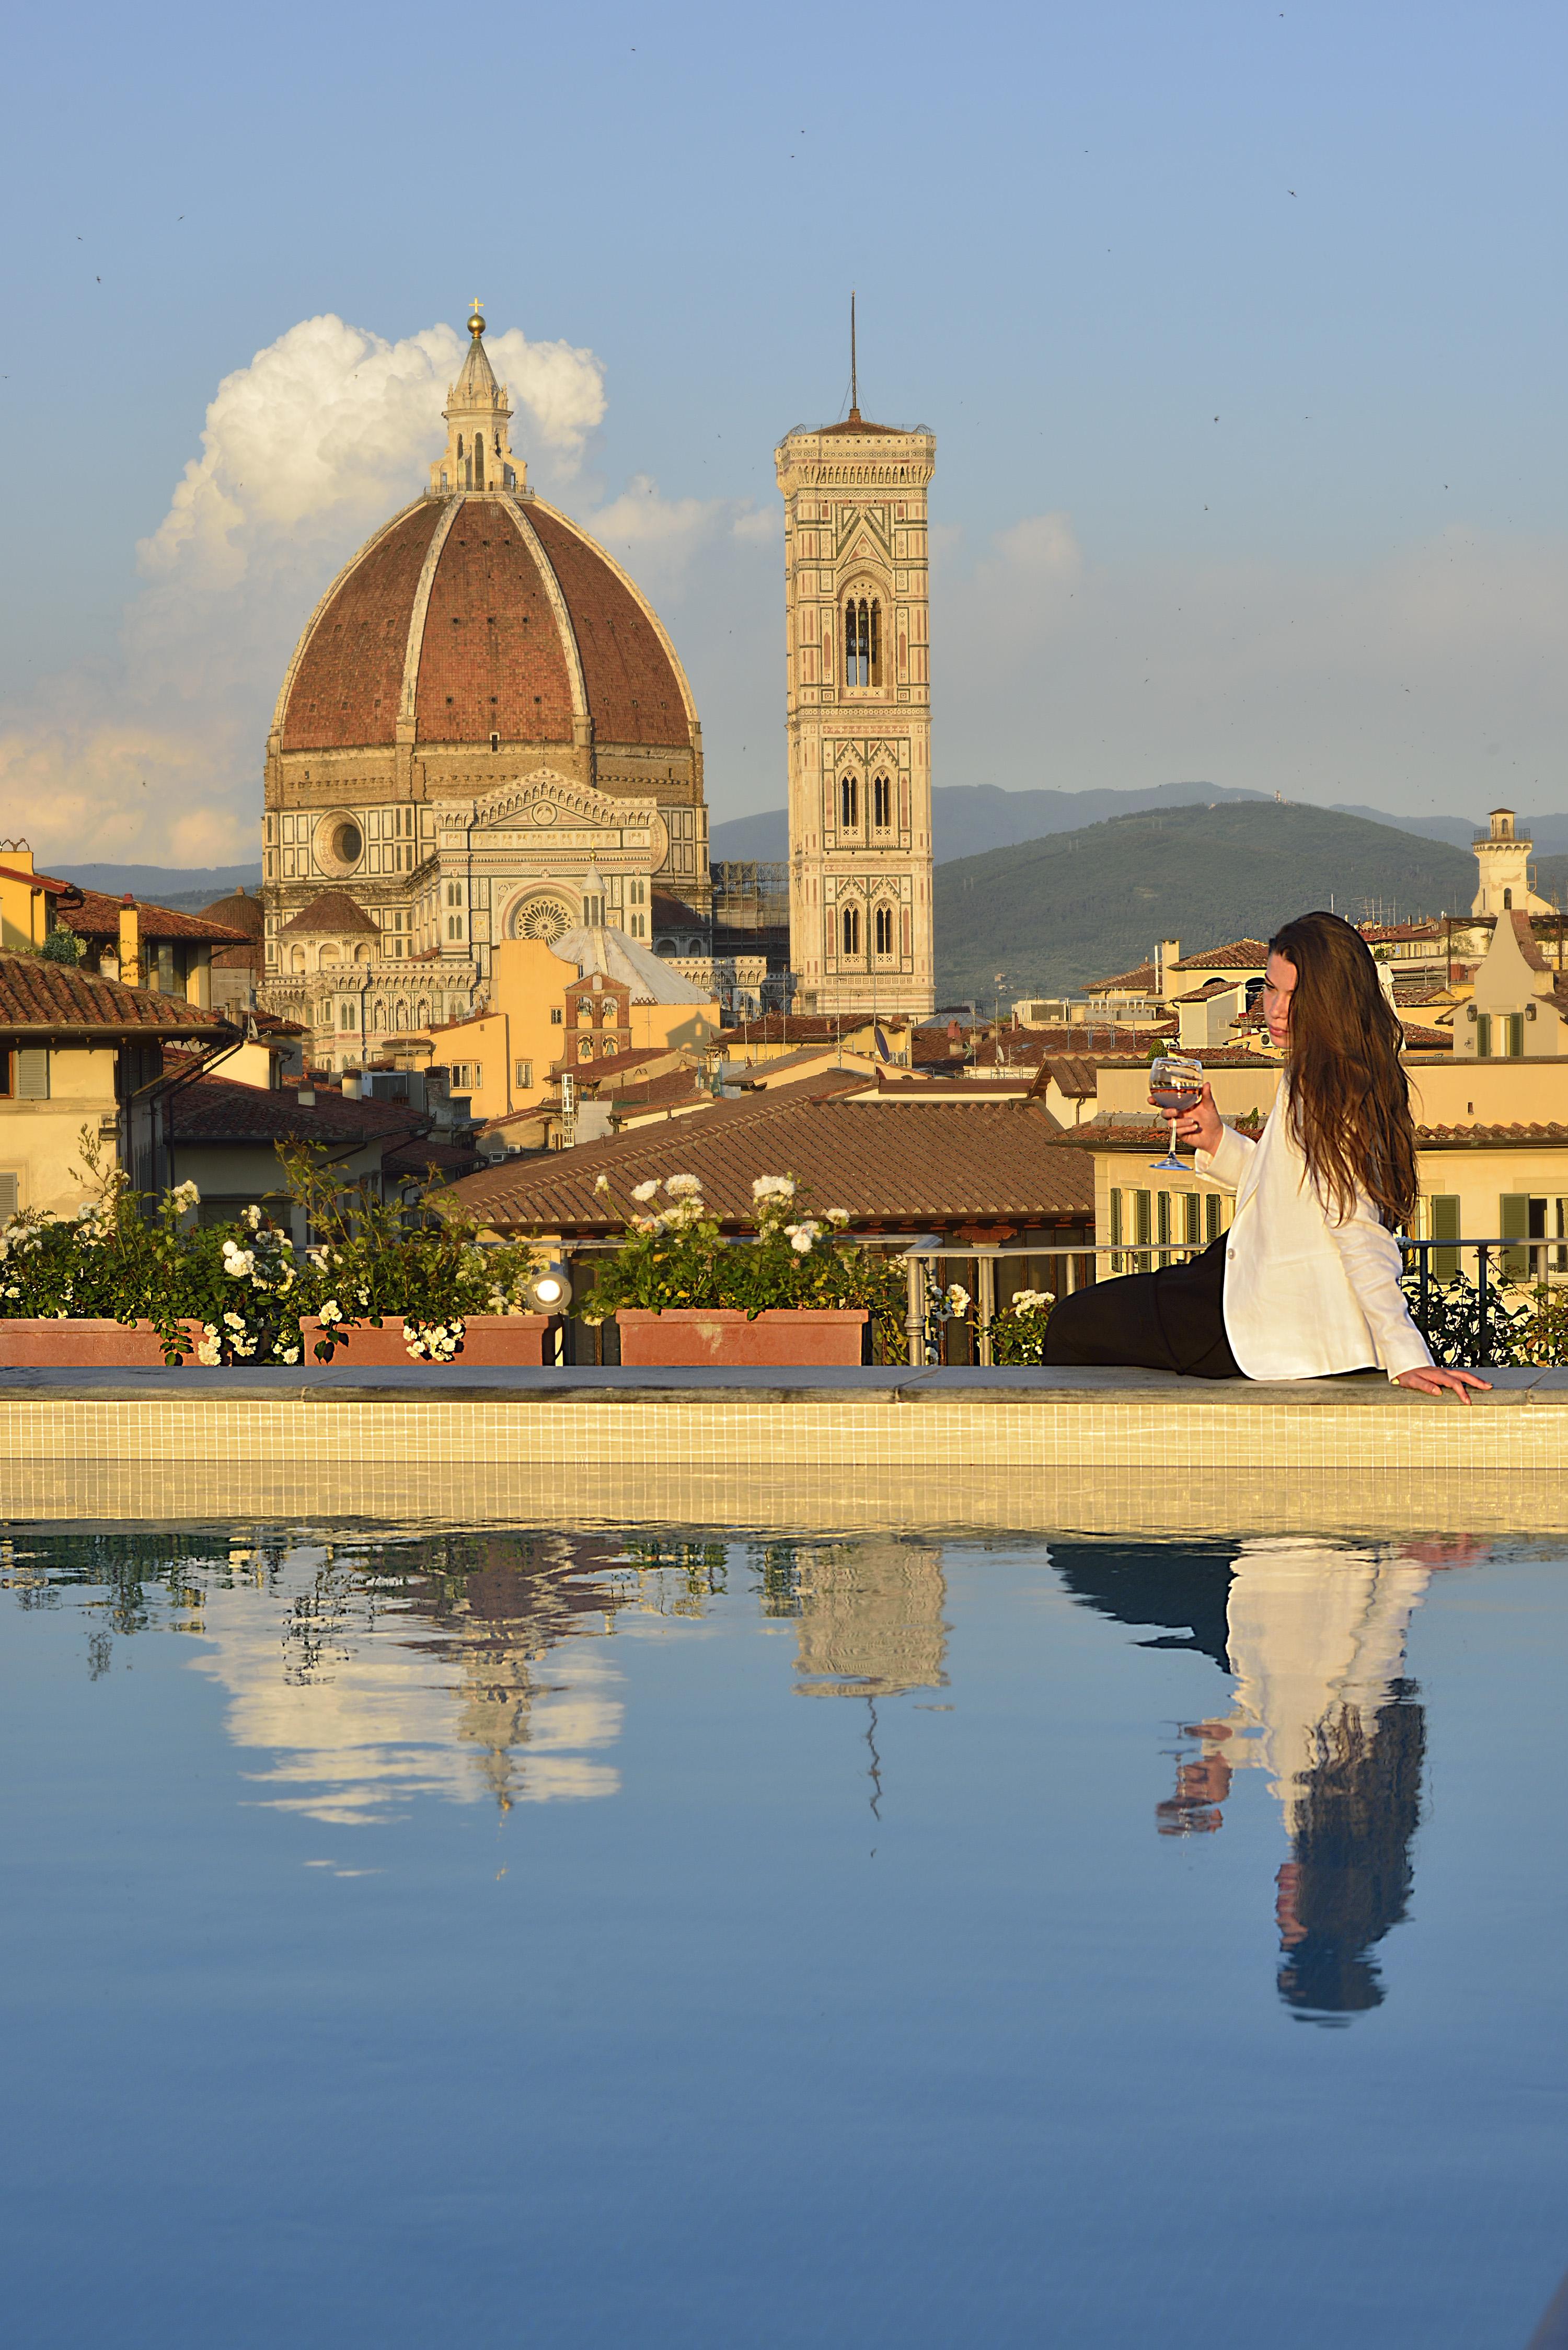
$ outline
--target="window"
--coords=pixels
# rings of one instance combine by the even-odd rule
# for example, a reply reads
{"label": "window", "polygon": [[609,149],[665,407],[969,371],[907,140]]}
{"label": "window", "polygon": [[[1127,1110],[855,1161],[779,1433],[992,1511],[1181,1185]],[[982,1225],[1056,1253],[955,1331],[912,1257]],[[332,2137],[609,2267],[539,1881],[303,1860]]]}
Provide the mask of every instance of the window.
{"label": "window", "polygon": [[14,1081],[16,1097],[20,1100],[47,1100],[50,1097],[50,1055],[47,1049],[28,1048],[16,1051],[14,1057]]}
{"label": "window", "polygon": [[9,1218],[18,1212],[20,1179],[16,1172],[0,1170],[0,1217]]}
{"label": "window", "polygon": [[533,1066],[531,1060],[520,1059],[514,1062],[514,1085],[518,1089],[526,1090],[531,1089],[534,1084]]}
{"label": "window", "polygon": [[881,685],[881,630],[879,600],[851,597],[845,608],[846,684],[851,687],[877,687]]}
{"label": "window", "polygon": [[1503,1251],[1498,1267],[1506,1279],[1540,1281],[1549,1273],[1568,1270],[1568,1199],[1514,1194],[1501,1195],[1498,1232],[1504,1238],[1552,1243]]}
{"label": "window", "polygon": [[12,1069],[12,1056],[8,1051],[0,1050],[0,1098],[10,1097],[13,1090]]}
{"label": "window", "polygon": [[879,904],[875,912],[875,951],[879,955],[889,955],[893,952],[894,918],[892,907]]}
{"label": "window", "polygon": [[877,775],[873,783],[873,825],[878,830],[888,829],[892,822],[892,790],[889,777]]}
{"label": "window", "polygon": [[849,906],[843,910],[841,917],[841,931],[842,951],[847,956],[858,955],[860,941],[860,917],[857,907]]}
{"label": "window", "polygon": [[[1431,1195],[1426,1202],[1426,1237],[1434,1241],[1457,1242],[1461,1234],[1461,1201],[1459,1195]],[[1433,1249],[1429,1254],[1431,1277],[1445,1283],[1453,1279],[1459,1270],[1459,1251],[1455,1247]]]}
{"label": "window", "polygon": [[858,784],[857,776],[846,775],[840,781],[840,822],[842,829],[852,830],[858,827]]}
{"label": "window", "polygon": [[1204,1239],[1206,1243],[1212,1243],[1221,1235],[1221,1199],[1218,1193],[1210,1192],[1203,1196]]}
{"label": "window", "polygon": [[1522,1014],[1504,1015],[1502,1022],[1503,1041],[1502,1049],[1504,1057],[1522,1057],[1524,1051],[1524,1022]]}
{"label": "window", "polygon": [[550,1016],[552,1024],[564,1024],[565,1014],[563,1006],[551,1007]]}
{"label": "window", "polygon": [[342,1030],[350,1030],[358,1026],[357,1005],[352,998],[344,998],[339,1000],[338,1012],[338,1024]]}
{"label": "window", "polygon": [[1490,1015],[1481,1014],[1477,1019],[1477,1054],[1479,1057],[1490,1057],[1492,1050],[1492,1023]]}

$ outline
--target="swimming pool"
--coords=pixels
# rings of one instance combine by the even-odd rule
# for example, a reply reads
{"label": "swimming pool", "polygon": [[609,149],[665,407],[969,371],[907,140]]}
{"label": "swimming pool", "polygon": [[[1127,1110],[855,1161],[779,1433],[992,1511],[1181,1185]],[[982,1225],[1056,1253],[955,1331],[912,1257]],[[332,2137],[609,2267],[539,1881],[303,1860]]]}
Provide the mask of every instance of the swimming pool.
{"label": "swimming pool", "polygon": [[14,1533],[0,1553],[6,1849],[4,2034],[11,2154],[3,2221],[12,2334],[30,2345],[753,2344],[1144,2344],[1191,2335],[1294,2345],[1523,2345],[1568,2265],[1559,1720],[1568,1637],[1562,1545],[1440,1541],[736,1540],[711,1534],[382,1534],[360,1523]]}

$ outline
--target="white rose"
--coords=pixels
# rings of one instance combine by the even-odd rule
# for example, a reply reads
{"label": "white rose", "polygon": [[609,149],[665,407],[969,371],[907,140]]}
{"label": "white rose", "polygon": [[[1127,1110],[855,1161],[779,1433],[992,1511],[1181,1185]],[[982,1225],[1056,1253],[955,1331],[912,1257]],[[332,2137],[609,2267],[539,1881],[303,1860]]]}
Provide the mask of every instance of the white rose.
{"label": "white rose", "polygon": [[657,1179],[648,1180],[634,1187],[630,1195],[633,1201],[640,1204],[645,1204],[655,1196],[659,1187]]}

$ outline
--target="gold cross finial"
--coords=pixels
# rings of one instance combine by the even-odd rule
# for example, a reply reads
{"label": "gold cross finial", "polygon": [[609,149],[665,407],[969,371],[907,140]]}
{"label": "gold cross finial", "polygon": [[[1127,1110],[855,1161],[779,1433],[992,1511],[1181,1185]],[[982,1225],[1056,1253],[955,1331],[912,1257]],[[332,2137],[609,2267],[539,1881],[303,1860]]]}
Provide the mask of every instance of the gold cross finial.
{"label": "gold cross finial", "polygon": [[467,323],[471,333],[475,338],[483,335],[485,329],[485,320],[482,313],[480,297],[475,296],[473,300],[472,312]]}

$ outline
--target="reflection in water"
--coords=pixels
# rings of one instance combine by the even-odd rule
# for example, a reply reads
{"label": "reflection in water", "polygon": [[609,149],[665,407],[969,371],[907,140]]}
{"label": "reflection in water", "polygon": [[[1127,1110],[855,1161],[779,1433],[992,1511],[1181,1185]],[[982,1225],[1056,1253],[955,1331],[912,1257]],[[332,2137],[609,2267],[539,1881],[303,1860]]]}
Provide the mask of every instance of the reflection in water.
{"label": "reflection in water", "polygon": [[1231,1562],[1226,1612],[1228,1660],[1238,1683],[1230,1716],[1189,1728],[1198,1752],[1179,1761],[1176,1796],[1159,1806],[1159,1831],[1180,1835],[1217,1830],[1237,1770],[1263,1770],[1281,1809],[1291,1852],[1276,1880],[1280,1994],[1303,2017],[1334,2022],[1379,2004],[1385,1995],[1375,1948],[1407,1916],[1413,1881],[1411,1848],[1419,1816],[1426,1715],[1403,1671],[1408,1627],[1436,1566],[1461,1564],[1469,1550],[1369,1550],[1278,1539],[1243,1544]]}
{"label": "reflection in water", "polygon": [[1053,1547],[1053,1564],[1078,1601],[1130,1625],[1163,1627],[1147,1647],[1199,1649],[1237,1679],[1231,1713],[1185,1729],[1172,1797],[1157,1806],[1159,1833],[1181,1836],[1217,1832],[1238,1770],[1265,1771],[1290,1846],[1275,1882],[1281,1997],[1301,2017],[1335,2023],[1384,2000],[1376,1946],[1408,1913],[1426,1741],[1425,1711],[1404,1670],[1409,1623],[1436,1570],[1470,1564],[1484,1554],[1467,1541],[1371,1547],[1277,1537],[1231,1545],[1133,1548],[1113,1544]]}
{"label": "reflection in water", "polygon": [[[613,1795],[623,1706],[610,1635],[619,1612],[701,1617],[727,1595],[734,1565],[745,1561],[763,1617],[793,1625],[797,1693],[862,1700],[869,1809],[880,1818],[884,1778],[879,1703],[946,1685],[947,1586],[940,1548],[909,1537],[734,1546],[715,1540],[487,1534],[395,1540],[137,1534],[73,1542],[39,1585],[94,1586],[88,1671],[109,1670],[114,1637],[154,1623],[195,1637],[191,1662],[225,1692],[229,1737],[264,1759],[251,1774],[256,1802],[334,1825],[388,1819],[421,1794],[452,1802],[535,1803]],[[1275,1882],[1281,1997],[1299,2016],[1338,2022],[1383,2001],[1377,1946],[1409,1910],[1426,1740],[1425,1711],[1405,1671],[1408,1627],[1435,1571],[1478,1556],[1468,1544],[1376,1547],[1275,1537],[1231,1545],[1058,1544],[1052,1564],[1075,1599],[1122,1622],[1155,1630],[1143,1646],[1199,1650],[1235,1678],[1230,1711],[1182,1730],[1173,1795],[1157,1808],[1162,1835],[1210,1835],[1221,1826],[1239,1771],[1265,1773],[1289,1848]]]}

